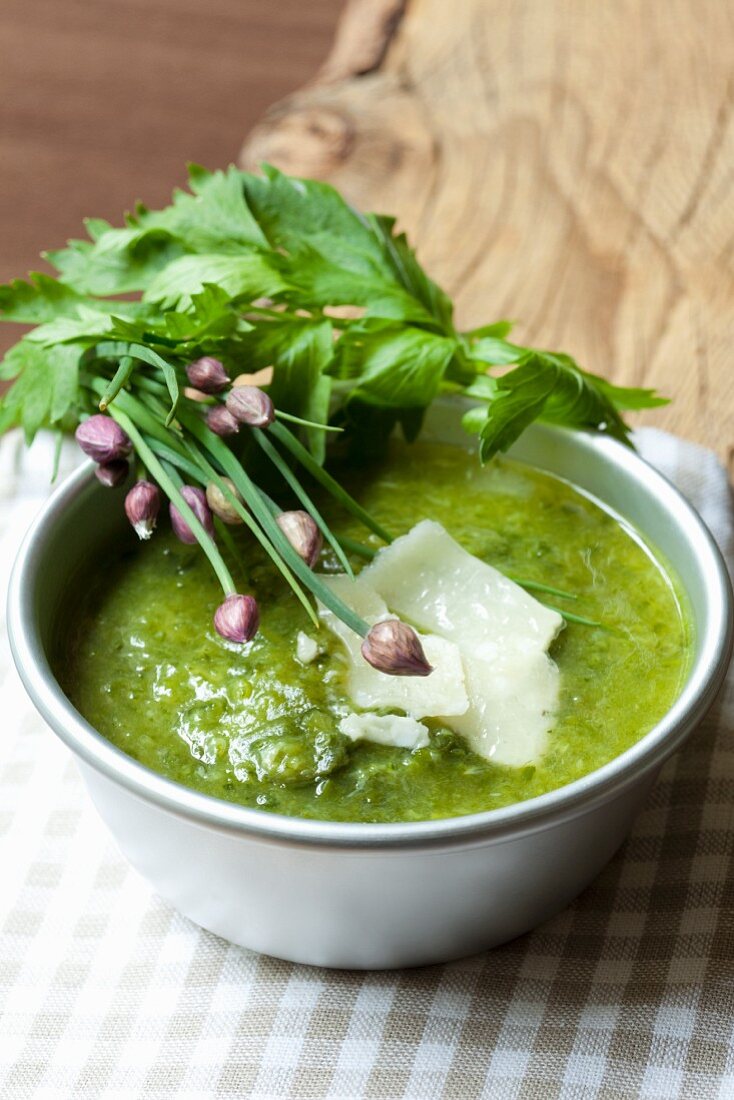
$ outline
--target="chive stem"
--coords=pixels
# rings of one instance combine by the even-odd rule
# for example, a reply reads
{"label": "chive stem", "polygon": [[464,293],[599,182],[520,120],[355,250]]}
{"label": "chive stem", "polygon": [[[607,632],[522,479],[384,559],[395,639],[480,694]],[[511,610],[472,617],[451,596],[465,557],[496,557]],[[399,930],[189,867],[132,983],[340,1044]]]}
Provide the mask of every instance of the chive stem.
{"label": "chive stem", "polygon": [[541,582],[520,578],[511,574],[505,574],[510,581],[530,591],[537,591],[542,592],[562,598],[572,600],[578,599],[577,595],[565,591]]}
{"label": "chive stem", "polygon": [[595,628],[604,628],[604,624],[598,621],[546,604],[543,604],[550,610],[555,612],[560,615],[568,622]]}
{"label": "chive stem", "polygon": [[204,486],[208,484],[208,479],[198,465],[168,447],[156,439],[145,436],[146,440],[153,451],[169,465],[183,471],[188,477]]}
{"label": "chive stem", "polygon": [[173,479],[153,452],[132,420],[121,409],[113,408],[109,413],[127,432],[148,469],[171,501],[179,511],[207,556],[222,586],[225,595],[235,594],[236,590],[233,580],[214,541],[207,533],[194,513],[181,494]]}
{"label": "chive stem", "polygon": [[353,571],[348,559],[339,545],[338,541],[286,462],[261,429],[253,429],[253,434],[257,442],[319,528],[325,538],[332,547],[343,568],[349,576],[353,578]]}
{"label": "chive stem", "polygon": [[55,438],[54,453],[51,480],[51,484],[55,484],[58,477],[64,434],[61,429],[57,429],[55,433]]}
{"label": "chive stem", "polygon": [[226,525],[215,515],[213,519],[214,524],[217,535],[221,540],[231,558],[234,564],[240,565],[238,551],[236,545],[232,536]]}
{"label": "chive stem", "polygon": [[[213,481],[231,504],[243,522],[256,537],[290,586],[296,596],[304,607],[315,626],[319,625],[316,614],[300,584],[269,539],[254,520],[241,501],[236,498],[215,468],[196,443],[186,443],[190,453],[197,463],[198,462],[208,481]],[[228,471],[231,479],[240,491],[242,491],[231,471]],[[239,465],[232,454],[235,465]]]}
{"label": "chive stem", "polygon": [[345,430],[341,427],[314,422],[276,409],[275,414],[276,418],[306,427],[334,433],[341,433]]}
{"label": "chive stem", "polygon": [[345,551],[355,554],[367,560],[372,560],[379,551],[347,536],[336,536],[338,542]]}
{"label": "chive stem", "polygon": [[283,444],[312,477],[316,480],[371,531],[388,543],[393,542],[393,537],[359,505],[327,471],[323,469],[310,453],[290,431],[280,421],[275,421],[269,428],[270,433]]}
{"label": "chive stem", "polygon": [[[327,607],[351,629],[364,638],[370,630],[369,625],[346,604],[314,573],[293,548],[279,527],[260,493],[232,452],[220,438],[210,431],[199,418],[182,413],[181,420],[184,425],[219,462],[227,476],[231,478],[278,554],[312,595]],[[221,487],[227,496],[226,486],[222,483]]]}
{"label": "chive stem", "polygon": [[135,365],[135,360],[130,356],[123,356],[113,377],[99,401],[99,408],[101,412],[105,412],[109,406],[129,380],[133,372]]}

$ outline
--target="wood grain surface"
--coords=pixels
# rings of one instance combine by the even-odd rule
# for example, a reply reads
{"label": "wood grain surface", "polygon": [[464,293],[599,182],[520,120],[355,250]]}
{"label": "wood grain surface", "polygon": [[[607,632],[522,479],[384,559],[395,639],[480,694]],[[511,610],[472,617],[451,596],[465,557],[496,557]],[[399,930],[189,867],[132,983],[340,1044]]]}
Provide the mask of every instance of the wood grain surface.
{"label": "wood grain surface", "polygon": [[240,157],[248,168],[266,158],[292,172],[330,179],[360,206],[397,214],[432,274],[457,298],[459,321],[466,326],[503,317],[518,319],[517,338],[574,354],[590,368],[625,384],[658,386],[675,401],[642,419],[715,447],[731,464],[734,450],[734,144],[734,5],[728,0],[615,0],[614,4],[567,0],[408,0],[350,0],[330,59],[315,82],[273,107],[251,134]]}
{"label": "wood grain surface", "polygon": [[[101,0],[1,0],[0,49],[0,282],[39,267],[39,251],[61,245],[70,236],[80,236],[83,216],[103,216],[119,224],[123,212],[139,198],[153,206],[167,202],[174,187],[185,181],[187,160],[217,167],[235,161],[244,127],[252,126],[271,102],[311,78],[328,53],[342,0]],[[0,329],[2,348],[15,339],[10,325]]]}

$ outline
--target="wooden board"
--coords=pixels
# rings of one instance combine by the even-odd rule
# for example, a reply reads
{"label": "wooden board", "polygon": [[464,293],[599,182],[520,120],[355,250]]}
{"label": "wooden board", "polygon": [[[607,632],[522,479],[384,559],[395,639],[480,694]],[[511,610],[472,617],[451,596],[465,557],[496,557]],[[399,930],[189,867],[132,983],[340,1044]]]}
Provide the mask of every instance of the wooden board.
{"label": "wooden board", "polygon": [[517,339],[572,353],[587,367],[624,384],[657,386],[675,399],[671,407],[644,415],[643,420],[712,446],[731,463],[734,455],[734,207],[734,52],[734,5],[728,0],[462,0],[353,0],[347,7],[332,54],[316,81],[272,108],[247,140],[240,159],[248,168],[266,159],[293,173],[330,179],[356,204],[397,214],[431,273],[457,300],[459,322],[466,326],[506,317],[517,319]]}

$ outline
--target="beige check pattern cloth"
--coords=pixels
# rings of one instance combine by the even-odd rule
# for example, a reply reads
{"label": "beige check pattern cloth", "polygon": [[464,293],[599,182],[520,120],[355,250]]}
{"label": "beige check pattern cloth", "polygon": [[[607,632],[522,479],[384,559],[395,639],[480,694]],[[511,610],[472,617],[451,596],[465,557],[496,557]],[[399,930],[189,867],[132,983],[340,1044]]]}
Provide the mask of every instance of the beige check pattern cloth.
{"label": "beige check pattern cloth", "polygon": [[[144,1097],[149,1100],[312,1098],[585,1100],[734,1098],[734,682],[732,675],[708,720],[668,766],[626,845],[591,887],[572,906],[535,931],[490,953],[445,966],[402,972],[332,972],[286,963],[234,947],[193,925],[162,902],[120,857],[95,815],[67,751],[50,735],[22,695],[3,640],[0,655],[0,860],[0,1096],[3,1100]],[[638,436],[643,453],[677,483],[699,509],[732,562],[734,555],[729,487],[712,454],[657,432],[645,431]],[[4,571],[20,534],[46,493],[47,441],[41,440],[25,459],[18,443],[8,439],[0,449],[0,566]]]}

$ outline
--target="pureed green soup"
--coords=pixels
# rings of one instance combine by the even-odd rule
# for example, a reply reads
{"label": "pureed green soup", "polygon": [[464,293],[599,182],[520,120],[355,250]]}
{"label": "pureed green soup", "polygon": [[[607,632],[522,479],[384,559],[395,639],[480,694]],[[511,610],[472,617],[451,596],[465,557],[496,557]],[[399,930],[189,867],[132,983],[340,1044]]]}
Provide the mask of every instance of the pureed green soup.
{"label": "pureed green soup", "polygon": [[[323,654],[307,665],[296,657],[296,632],[317,633],[283,581],[250,536],[236,529],[240,563],[232,562],[237,589],[257,595],[262,615],[260,632],[248,646],[229,645],[212,630],[210,617],[222,594],[201,551],[178,542],[166,528],[101,570],[79,601],[57,663],[60,681],[78,710],[116,746],[152,769],[187,786],[233,802],[295,816],[345,821],[390,822],[448,817],[496,808],[547,792],[598,768],[638,740],[668,710],[683,683],[689,655],[689,630],[671,579],[636,535],[567,482],[505,459],[483,468],[463,450],[442,444],[395,445],[388,461],[375,468],[340,475],[352,492],[388,529],[402,534],[425,517],[439,521],[467,550],[508,574],[553,585],[578,596],[571,602],[540,595],[540,599],[602,623],[598,628],[568,622],[549,652],[560,668],[560,706],[545,755],[536,764],[517,768],[498,766],[478,756],[438,720],[424,719],[431,731],[429,746],[412,751],[348,739],[339,730],[339,719],[354,710],[345,692],[347,665],[342,643],[323,627],[317,634]],[[365,540],[353,522],[332,512],[328,516],[336,532]],[[321,568],[337,570],[326,554]]]}

